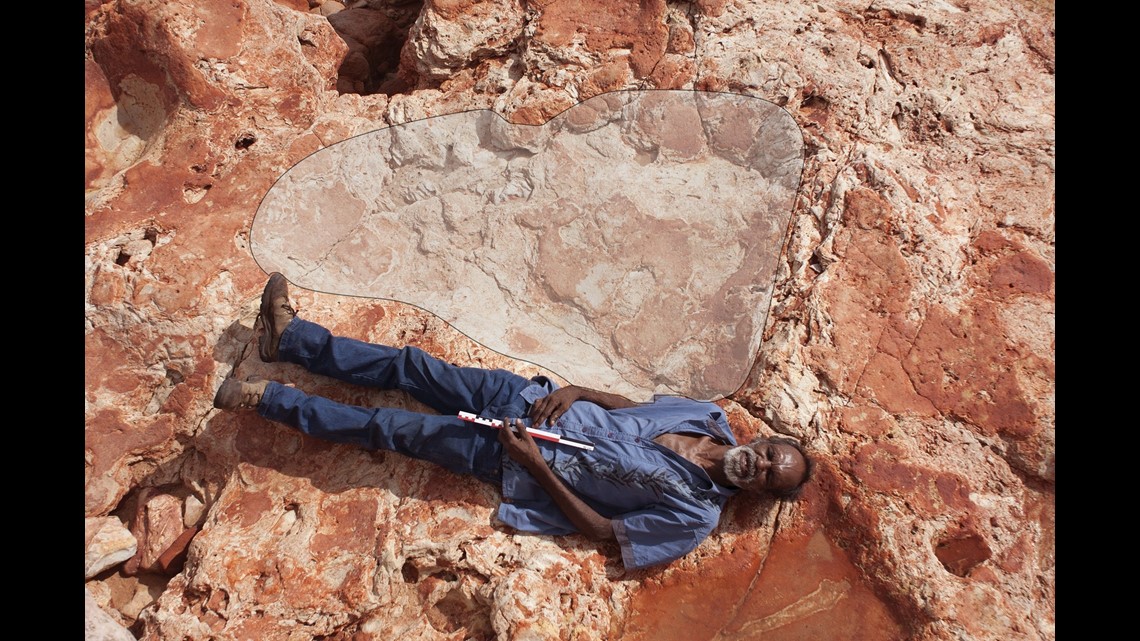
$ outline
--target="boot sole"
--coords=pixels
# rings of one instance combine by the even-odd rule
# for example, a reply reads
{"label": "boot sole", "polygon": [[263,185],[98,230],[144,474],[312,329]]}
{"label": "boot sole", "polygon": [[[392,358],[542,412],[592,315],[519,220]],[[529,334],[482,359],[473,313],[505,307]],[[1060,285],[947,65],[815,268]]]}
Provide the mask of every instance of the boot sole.
{"label": "boot sole", "polygon": [[240,399],[240,382],[235,379],[226,379],[219,388],[213,400],[213,407],[217,409],[233,409],[232,397],[235,392],[231,389],[236,386],[238,389],[237,393]]}
{"label": "boot sole", "polygon": [[267,363],[276,362],[277,355],[276,350],[272,350],[272,339],[277,329],[274,325],[272,300],[283,294],[287,296],[286,279],[281,273],[275,272],[270,275],[261,298],[260,315],[262,330],[258,340],[258,346],[259,356],[262,361]]}

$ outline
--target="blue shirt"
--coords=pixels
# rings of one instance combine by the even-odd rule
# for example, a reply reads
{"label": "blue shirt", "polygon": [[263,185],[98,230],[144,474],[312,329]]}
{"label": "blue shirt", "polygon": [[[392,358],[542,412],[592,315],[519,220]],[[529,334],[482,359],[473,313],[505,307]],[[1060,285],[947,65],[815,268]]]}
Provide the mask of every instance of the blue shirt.
{"label": "blue shirt", "polygon": [[[540,428],[580,441],[587,441],[595,447],[590,451],[536,438],[536,443],[550,468],[588,505],[612,522],[614,533],[621,547],[624,564],[629,570],[672,561],[695,549],[718,524],[723,505],[738,490],[716,484],[702,468],[652,440],[662,434],[687,433],[708,436],[724,444],[737,445],[721,408],[714,404],[679,397],[657,396],[653,402],[632,408],[608,411],[593,403],[578,401],[553,425]],[[497,518],[518,530],[543,534],[560,535],[578,531],[553,500],[528,471],[504,453],[502,490],[503,498]],[[557,388],[548,380],[545,385],[534,384],[521,393],[531,403]]]}

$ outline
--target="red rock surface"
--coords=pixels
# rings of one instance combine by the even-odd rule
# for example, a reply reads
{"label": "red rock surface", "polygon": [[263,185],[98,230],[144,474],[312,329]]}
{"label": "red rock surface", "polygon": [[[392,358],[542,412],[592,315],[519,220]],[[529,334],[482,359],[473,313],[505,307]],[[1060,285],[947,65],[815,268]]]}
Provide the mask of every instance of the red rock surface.
{"label": "red rock surface", "polygon": [[[130,526],[145,488],[164,505],[160,540],[147,554],[156,560],[194,527],[183,568],[142,567],[134,578],[108,570],[85,583],[103,626],[123,625],[143,639],[447,639],[774,638],[933,639],[1055,640],[1055,16],[1052,2],[965,0],[941,3],[593,2],[574,0],[468,2],[365,0],[337,13],[318,2],[239,0],[217,3],[110,0],[85,4],[85,518],[116,517]],[[592,95],[635,87],[743,92],[782,105],[805,133],[805,166],[760,351],[745,386],[724,402],[742,434],[780,432],[801,438],[820,458],[816,481],[799,503],[735,499],[716,532],[691,555],[663,569],[626,573],[612,548],[575,538],[517,536],[494,523],[495,491],[415,462],[312,441],[247,413],[216,412],[210,399],[249,343],[264,273],[250,254],[249,230],[259,203],[279,175],[310,153],[357,134],[429,116],[487,107],[518,123],[538,124]],[[370,340],[415,344],[457,363],[542,371],[496,354],[412,306],[297,290],[297,305],[335,331]],[[266,365],[245,356],[237,375],[268,376],[347,401],[412,406],[408,398],[340,387],[290,367]]]}

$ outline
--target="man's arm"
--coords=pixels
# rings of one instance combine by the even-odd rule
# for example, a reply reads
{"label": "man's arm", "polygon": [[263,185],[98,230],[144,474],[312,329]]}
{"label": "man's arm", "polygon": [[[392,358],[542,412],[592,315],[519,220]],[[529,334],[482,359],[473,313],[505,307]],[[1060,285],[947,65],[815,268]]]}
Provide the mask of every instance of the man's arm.
{"label": "man's arm", "polygon": [[582,400],[593,403],[607,410],[631,408],[639,404],[623,396],[573,385],[569,385],[558,389],[533,403],[529,412],[529,416],[534,422],[537,427],[544,423],[549,426],[554,424],[570,407],[575,401]]}
{"label": "man's arm", "polygon": [[544,460],[533,438],[518,419],[506,419],[499,435],[499,439],[512,459],[524,466],[537,480],[579,532],[594,540],[611,540],[615,538],[611,521],[598,513],[583,501],[553,473]]}

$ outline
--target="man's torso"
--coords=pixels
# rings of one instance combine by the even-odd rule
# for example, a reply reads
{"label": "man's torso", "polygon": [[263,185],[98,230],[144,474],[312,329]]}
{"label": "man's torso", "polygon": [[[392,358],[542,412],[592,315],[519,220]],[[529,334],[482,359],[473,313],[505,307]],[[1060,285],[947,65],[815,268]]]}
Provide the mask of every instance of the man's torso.
{"label": "man's torso", "polygon": [[[715,523],[724,502],[736,490],[716,485],[704,470],[688,458],[711,443],[736,444],[719,408],[713,404],[666,397],[655,402],[627,409],[608,411],[589,402],[577,402],[552,426],[542,426],[547,430],[593,444],[594,450],[588,451],[547,441],[536,441],[547,463],[585,502],[602,515],[612,519],[631,512],[648,509],[681,509],[704,514]],[[507,507],[500,511],[517,517],[507,521],[514,527],[555,534],[569,524],[530,475],[509,459],[504,461],[503,498]],[[557,513],[537,514],[552,509]]]}

